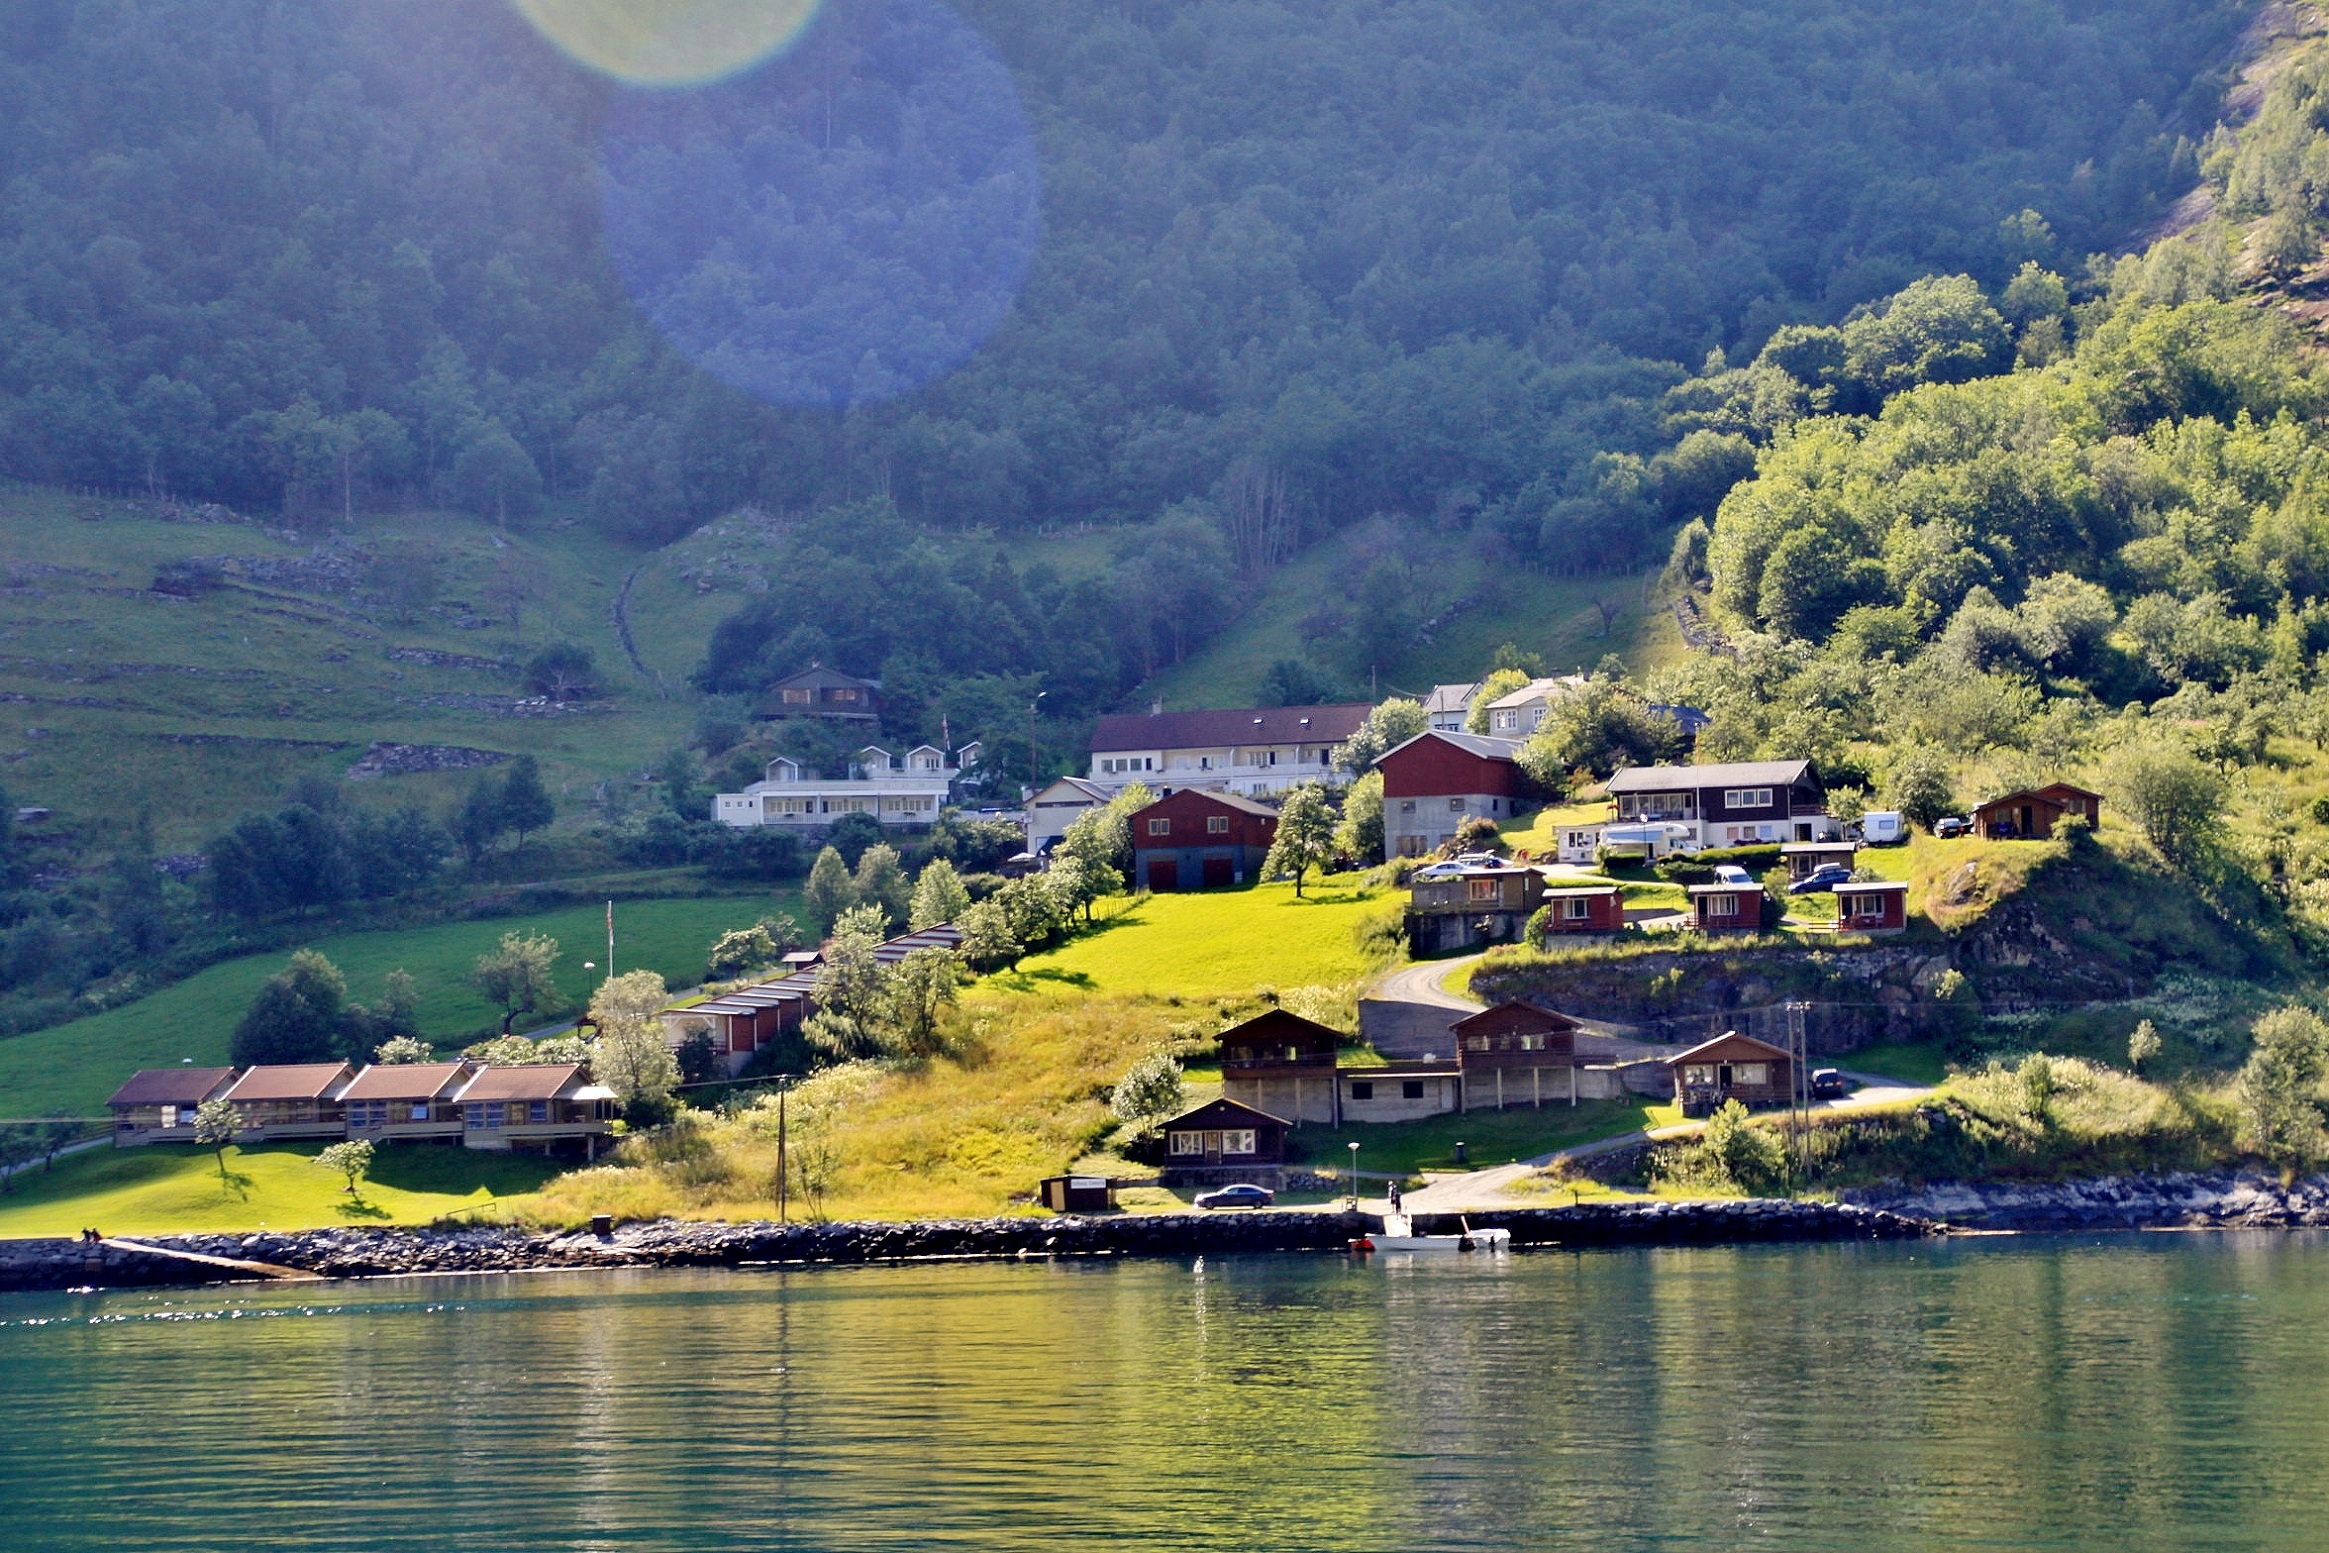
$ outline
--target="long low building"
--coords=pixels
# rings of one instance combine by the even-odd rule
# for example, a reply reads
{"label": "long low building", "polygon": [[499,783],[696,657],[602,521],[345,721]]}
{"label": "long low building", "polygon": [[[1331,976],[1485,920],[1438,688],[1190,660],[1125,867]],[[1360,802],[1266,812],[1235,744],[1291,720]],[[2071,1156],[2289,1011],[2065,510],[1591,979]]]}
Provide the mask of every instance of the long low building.
{"label": "long low building", "polygon": [[1353,737],[1373,709],[1368,703],[1309,706],[1115,714],[1099,717],[1089,746],[1091,765],[1087,779],[1113,794],[1135,780],[1159,792],[1189,789],[1267,798],[1303,783],[1329,780],[1334,747]]}
{"label": "long low building", "polygon": [[[700,1032],[707,1034],[731,1076],[749,1063],[753,1054],[795,1032],[816,1009],[814,998],[820,954],[796,962],[799,967],[778,978],[741,985],[694,1003],[675,1003],[660,1011],[667,1043],[675,1050]],[[940,924],[893,938],[876,947],[875,956],[878,963],[893,964],[919,949],[958,950],[964,937],[960,929],[950,924]]]}
{"label": "long low building", "polygon": [[844,814],[864,814],[889,827],[924,827],[935,824],[966,768],[976,763],[976,746],[966,746],[953,757],[934,746],[918,746],[899,756],[871,744],[858,751],[845,778],[820,778],[803,761],[781,756],[767,765],[765,780],[748,785],[741,792],[716,794],[712,802],[712,819],[736,828],[767,826],[805,830],[828,828]]}
{"label": "long low building", "polygon": [[238,1072],[230,1068],[140,1070],[110,1098],[115,1146],[196,1142],[196,1116],[202,1103],[221,1099],[236,1109],[236,1143],[364,1139],[376,1142],[431,1141],[495,1151],[521,1149],[595,1156],[598,1141],[612,1130],[616,1096],[575,1064],[482,1065],[459,1060],[451,1063],[372,1064],[357,1072],[346,1063],[259,1065]]}

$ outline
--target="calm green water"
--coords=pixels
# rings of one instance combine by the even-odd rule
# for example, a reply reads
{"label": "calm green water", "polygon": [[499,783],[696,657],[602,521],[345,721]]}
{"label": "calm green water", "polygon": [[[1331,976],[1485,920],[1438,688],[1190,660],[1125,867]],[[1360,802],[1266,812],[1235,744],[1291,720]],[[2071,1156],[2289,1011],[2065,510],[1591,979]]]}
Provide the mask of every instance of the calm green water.
{"label": "calm green water", "polygon": [[2329,1546],[2329,1241],[2306,1234],[1529,1255],[1396,1266],[1307,1258],[443,1280],[250,1292],[0,1298],[0,1547],[15,1549],[980,1549],[1917,1548],[2285,1549]]}

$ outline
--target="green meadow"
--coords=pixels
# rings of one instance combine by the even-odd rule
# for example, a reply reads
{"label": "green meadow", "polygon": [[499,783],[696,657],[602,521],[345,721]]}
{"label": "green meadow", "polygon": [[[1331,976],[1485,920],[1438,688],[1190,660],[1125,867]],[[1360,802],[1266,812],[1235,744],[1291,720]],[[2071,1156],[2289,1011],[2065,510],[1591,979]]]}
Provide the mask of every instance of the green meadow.
{"label": "green meadow", "polygon": [[1263,986],[1279,989],[1352,982],[1373,969],[1356,932],[1366,919],[1402,901],[1404,892],[1366,888],[1355,874],[1309,882],[1298,900],[1290,883],[1269,883],[1242,890],[1159,894],[1101,902],[1099,925],[1058,948],[1027,957],[1015,971],[988,977],[985,986],[1018,991],[1073,990],[1091,993],[1196,997],[1246,995]]}

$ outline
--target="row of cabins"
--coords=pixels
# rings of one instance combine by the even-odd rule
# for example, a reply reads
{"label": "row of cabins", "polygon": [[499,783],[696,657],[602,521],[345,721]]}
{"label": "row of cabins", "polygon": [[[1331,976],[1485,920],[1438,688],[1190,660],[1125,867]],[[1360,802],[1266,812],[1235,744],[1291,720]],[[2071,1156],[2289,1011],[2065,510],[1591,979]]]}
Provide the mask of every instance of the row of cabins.
{"label": "row of cabins", "polygon": [[616,1096],[573,1064],[487,1065],[457,1062],[355,1067],[342,1063],[150,1069],[135,1073],[109,1100],[116,1147],[194,1141],[197,1109],[213,1099],[233,1104],[242,1125],[234,1140],[243,1143],[307,1140],[435,1141],[494,1151],[524,1150],[595,1155],[597,1140],[611,1131]]}
{"label": "row of cabins", "polygon": [[[709,1035],[725,1069],[732,1075],[747,1066],[755,1053],[793,1033],[816,1011],[814,999],[819,952],[801,951],[786,956],[786,973],[776,978],[740,986],[699,1002],[673,1005],[659,1012],[667,1041],[675,1050],[700,1032]],[[874,951],[878,963],[893,964],[920,949],[959,950],[964,934],[952,924],[942,924],[891,938]]]}
{"label": "row of cabins", "polygon": [[[1615,1097],[1628,1089],[1616,1062],[1591,1060],[1577,1050],[1578,1021],[1532,1004],[1509,1000],[1452,1026],[1453,1056],[1350,1068],[1339,1063],[1339,1033],[1282,1010],[1271,1011],[1222,1035],[1223,1096],[1163,1123],[1167,1184],[1196,1184],[1284,1164],[1291,1132],[1303,1125],[1409,1121],[1449,1113]],[[1666,1083],[1687,1114],[1701,1115],[1732,1098],[1750,1106],[1786,1104],[1794,1094],[1794,1062],[1787,1050],[1728,1032],[1665,1060]]]}

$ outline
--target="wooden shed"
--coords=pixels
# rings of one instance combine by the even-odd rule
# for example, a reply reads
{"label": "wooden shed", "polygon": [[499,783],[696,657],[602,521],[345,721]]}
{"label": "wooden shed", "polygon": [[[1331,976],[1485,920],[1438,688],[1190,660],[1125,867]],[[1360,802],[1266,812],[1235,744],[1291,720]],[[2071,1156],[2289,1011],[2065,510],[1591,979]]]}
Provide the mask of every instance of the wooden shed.
{"label": "wooden shed", "polygon": [[1571,887],[1547,890],[1544,894],[1546,937],[1582,933],[1612,933],[1622,930],[1625,925],[1623,892],[1619,885]]}
{"label": "wooden shed", "polygon": [[1887,933],[1904,931],[1907,927],[1906,900],[1909,885],[1902,881],[1854,881],[1836,887],[1839,932]]}
{"label": "wooden shed", "polygon": [[1755,885],[1712,883],[1687,886],[1692,926],[1701,932],[1758,931],[1762,924],[1764,892]]}
{"label": "wooden shed", "polygon": [[1981,837],[1994,840],[2050,838],[2056,821],[2069,812],[2082,815],[2090,824],[2099,824],[2101,796],[2068,783],[2056,782],[2039,788],[2016,791],[1988,800],[1973,811],[1974,828]]}
{"label": "wooden shed", "polygon": [[1578,1097],[1575,1044],[1576,1020],[1530,1003],[1510,1000],[1456,1022],[1451,1028],[1462,1078],[1462,1105],[1465,1110],[1523,1104],[1540,1107],[1548,1098],[1574,1104]]}
{"label": "wooden shed", "polygon": [[1668,1060],[1676,1100],[1690,1116],[1704,1116],[1731,1098],[1750,1106],[1788,1104],[1793,1096],[1793,1060],[1787,1051],[1765,1042],[1731,1032],[1695,1046]]}
{"label": "wooden shed", "polygon": [[1080,1213],[1112,1210],[1117,1206],[1113,1184],[1110,1179],[1102,1176],[1063,1175],[1044,1178],[1039,1185],[1039,1198],[1045,1208],[1058,1213]]}

